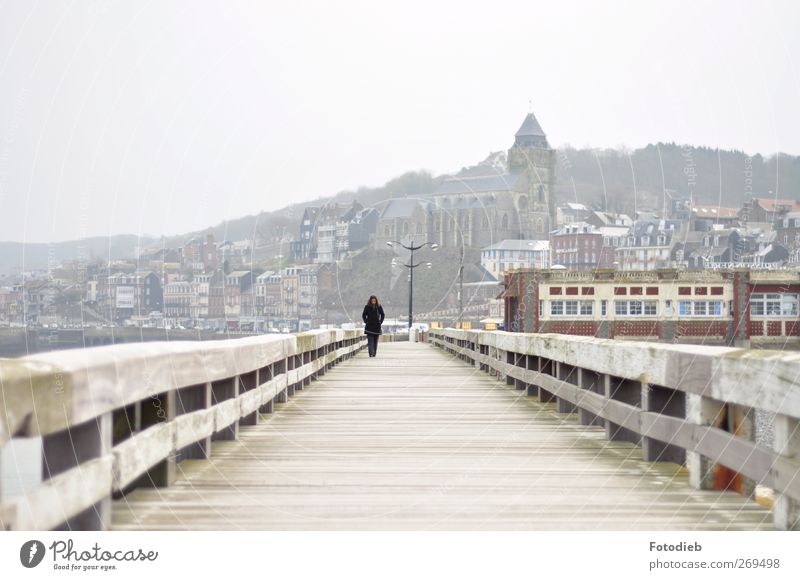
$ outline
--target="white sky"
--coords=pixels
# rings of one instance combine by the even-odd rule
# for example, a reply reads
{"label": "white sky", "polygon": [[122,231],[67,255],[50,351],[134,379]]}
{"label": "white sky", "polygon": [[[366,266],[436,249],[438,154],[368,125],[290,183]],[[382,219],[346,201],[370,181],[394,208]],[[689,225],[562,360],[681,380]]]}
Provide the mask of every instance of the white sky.
{"label": "white sky", "polygon": [[408,170],[455,171],[509,145],[532,100],[535,113],[553,145],[636,147],[661,140],[769,153],[781,151],[800,155],[800,2],[610,2],[605,5],[565,2],[264,2],[0,0],[0,240],[53,241],[116,233],[173,234],[209,226],[228,219],[364,185],[378,185]]}

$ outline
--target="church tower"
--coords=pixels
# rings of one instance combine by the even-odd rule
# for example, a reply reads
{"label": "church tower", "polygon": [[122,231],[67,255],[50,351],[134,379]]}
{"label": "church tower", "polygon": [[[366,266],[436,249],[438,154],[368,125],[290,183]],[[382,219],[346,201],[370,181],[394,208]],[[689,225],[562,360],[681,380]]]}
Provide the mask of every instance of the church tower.
{"label": "church tower", "polygon": [[508,150],[508,163],[509,173],[519,177],[516,186],[515,204],[520,220],[520,228],[527,239],[549,239],[549,232],[555,222],[555,207],[553,197],[555,182],[555,151],[550,148],[545,134],[532,111],[525,118],[515,137],[514,145]]}

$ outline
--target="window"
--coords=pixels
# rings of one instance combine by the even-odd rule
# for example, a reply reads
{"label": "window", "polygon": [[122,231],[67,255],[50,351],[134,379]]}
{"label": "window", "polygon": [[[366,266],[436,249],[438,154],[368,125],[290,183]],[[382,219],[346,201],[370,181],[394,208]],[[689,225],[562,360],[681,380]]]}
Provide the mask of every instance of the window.
{"label": "window", "polygon": [[539,313],[538,311],[539,317],[541,317],[543,316],[544,304],[544,300],[539,300]]}
{"label": "window", "polygon": [[606,316],[607,314],[607,300],[602,300],[601,303],[601,314],[602,316]]}
{"label": "window", "polygon": [[557,300],[555,301],[551,301],[550,314],[553,316],[591,316],[593,313],[593,301],[563,300]]}
{"label": "window", "polygon": [[798,316],[798,304],[800,295],[796,294],[774,293],[769,294],[752,294],[750,300],[750,316],[796,317]]}
{"label": "window", "polygon": [[679,316],[722,316],[722,301],[679,301]]}
{"label": "window", "polygon": [[615,301],[615,314],[618,316],[656,316],[658,311],[657,306],[657,301],[650,301],[634,300],[626,301]]}

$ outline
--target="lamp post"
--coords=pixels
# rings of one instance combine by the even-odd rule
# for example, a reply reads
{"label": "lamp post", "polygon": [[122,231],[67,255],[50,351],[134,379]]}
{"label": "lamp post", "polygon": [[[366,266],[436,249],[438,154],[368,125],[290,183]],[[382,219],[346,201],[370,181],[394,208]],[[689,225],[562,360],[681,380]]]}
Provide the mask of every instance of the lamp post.
{"label": "lamp post", "polygon": [[392,260],[392,265],[398,265],[409,269],[409,302],[408,327],[410,332],[413,320],[413,279],[414,269],[424,264],[429,269],[432,265],[430,262],[423,264],[418,263],[414,264],[414,251],[418,250],[429,244],[432,251],[436,251],[439,244],[427,242],[417,245],[411,244],[407,245],[399,241],[387,241],[386,244],[391,247],[397,244],[405,249],[410,251],[410,264],[399,262],[395,259]]}

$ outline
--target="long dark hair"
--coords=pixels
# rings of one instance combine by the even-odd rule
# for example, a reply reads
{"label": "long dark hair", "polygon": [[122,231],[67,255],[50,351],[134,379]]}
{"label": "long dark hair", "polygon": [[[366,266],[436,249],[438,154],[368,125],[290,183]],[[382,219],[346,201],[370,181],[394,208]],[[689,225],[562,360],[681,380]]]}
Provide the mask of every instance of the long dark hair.
{"label": "long dark hair", "polygon": [[[368,300],[367,305],[376,308],[380,307],[380,303],[375,295],[371,295]],[[372,299],[375,299],[376,302],[374,306],[372,304]]]}

